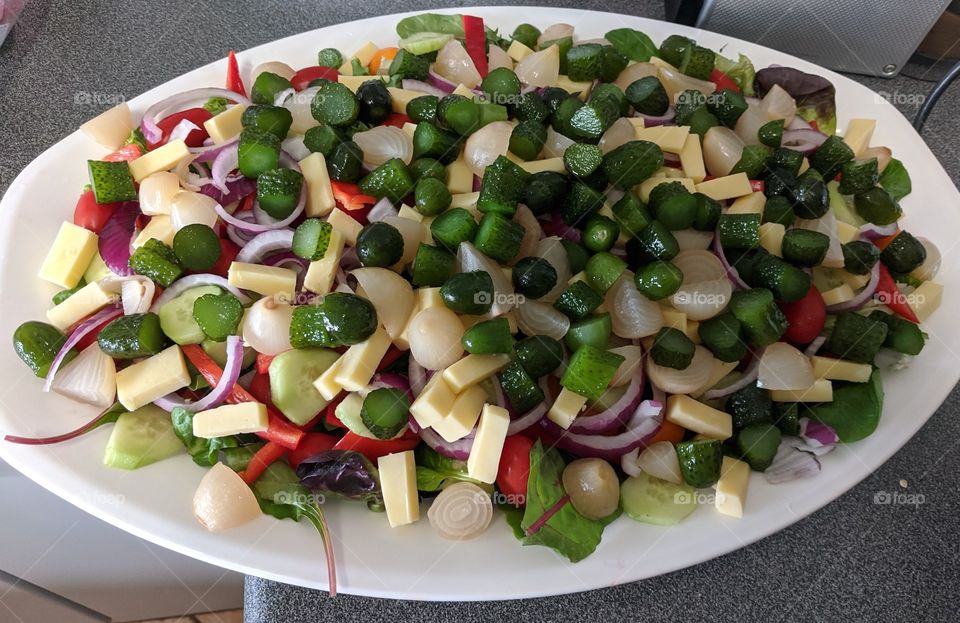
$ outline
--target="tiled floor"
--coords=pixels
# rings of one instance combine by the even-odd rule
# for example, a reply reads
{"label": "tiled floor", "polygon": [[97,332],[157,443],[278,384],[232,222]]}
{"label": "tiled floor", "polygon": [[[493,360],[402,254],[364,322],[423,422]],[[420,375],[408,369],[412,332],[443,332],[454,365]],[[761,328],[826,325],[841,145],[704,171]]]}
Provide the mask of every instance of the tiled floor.
{"label": "tiled floor", "polygon": [[208,613],[191,615],[182,617],[160,619],[138,622],[141,623],[242,623],[243,619],[243,611],[239,609],[237,610],[223,611]]}

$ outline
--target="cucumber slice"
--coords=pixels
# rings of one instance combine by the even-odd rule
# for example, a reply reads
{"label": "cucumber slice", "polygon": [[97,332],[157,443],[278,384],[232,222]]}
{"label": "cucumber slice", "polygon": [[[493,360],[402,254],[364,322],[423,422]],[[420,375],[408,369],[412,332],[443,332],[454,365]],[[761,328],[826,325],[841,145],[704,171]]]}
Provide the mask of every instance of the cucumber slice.
{"label": "cucumber slice", "polygon": [[[361,415],[364,397],[359,394],[354,392],[347,395],[337,406],[335,410],[336,417],[352,432],[357,435],[371,439],[378,439],[368,428],[365,424]],[[404,425],[393,438],[402,436],[408,428]]]}
{"label": "cucumber slice", "polygon": [[696,508],[696,501],[693,488],[686,485],[679,485],[652,477],[642,472],[639,476],[629,478],[621,484],[621,502],[624,512],[631,518],[640,522],[666,526],[674,525],[692,513]]}
{"label": "cucumber slice", "polygon": [[428,32],[418,32],[400,40],[398,46],[415,55],[421,55],[440,50],[448,42],[453,38],[452,34]]}
{"label": "cucumber slice", "polygon": [[218,295],[224,292],[217,286],[200,286],[186,291],[161,306],[158,312],[161,329],[172,340],[178,344],[198,344],[206,340],[206,336],[193,316],[193,309],[195,301],[206,294]]}
{"label": "cucumber slice", "polygon": [[174,432],[170,414],[151,404],[134,411],[120,415],[113,428],[104,452],[104,464],[110,467],[131,470],[139,468],[172,456],[183,451],[183,445]]}
{"label": "cucumber slice", "polygon": [[326,349],[305,348],[289,350],[277,355],[270,364],[268,372],[270,381],[271,397],[275,406],[294,424],[303,425],[312,420],[328,403],[314,387],[313,382],[337,360],[339,356],[336,352]]}
{"label": "cucumber slice", "polygon": [[[208,339],[202,342],[201,346],[208,356],[209,356],[222,368],[226,366],[227,354],[226,341],[219,342]],[[245,347],[242,362],[242,369],[249,368],[255,361],[257,353],[252,347]]]}

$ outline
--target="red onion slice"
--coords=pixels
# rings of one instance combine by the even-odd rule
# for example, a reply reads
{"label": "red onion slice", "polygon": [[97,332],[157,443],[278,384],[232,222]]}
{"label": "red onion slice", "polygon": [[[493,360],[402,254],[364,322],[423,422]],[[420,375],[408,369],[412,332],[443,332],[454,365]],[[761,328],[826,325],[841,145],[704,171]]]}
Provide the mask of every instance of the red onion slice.
{"label": "red onion slice", "polygon": [[222,376],[219,382],[202,398],[194,402],[187,402],[175,394],[170,394],[154,401],[155,405],[166,411],[171,411],[176,407],[181,407],[193,412],[198,412],[218,406],[230,395],[239,379],[244,353],[242,339],[237,336],[229,336],[226,341],[226,350],[227,356]]}
{"label": "red onion slice", "polygon": [[757,381],[762,351],[755,353],[753,360],[748,368],[744,373],[742,377],[732,384],[723,388],[717,389],[712,389],[703,394],[704,400],[712,400],[727,396]]}
{"label": "red onion slice", "polygon": [[818,336],[808,345],[804,352],[804,356],[810,357],[814,356],[820,349],[826,341],[826,336]]}
{"label": "red onion slice", "polygon": [[518,434],[541,422],[548,411],[551,400],[547,398],[529,411],[515,419],[512,420],[508,427],[507,434],[509,436]]}
{"label": "red onion slice", "polygon": [[422,392],[428,380],[427,371],[421,365],[416,362],[415,357],[408,357],[408,376],[412,393],[415,398]]}
{"label": "red onion slice", "polygon": [[179,108],[191,102],[220,97],[236,103],[249,105],[251,103],[249,99],[228,89],[211,87],[189,90],[161,100],[148,108],[144,113],[140,123],[141,130],[149,143],[157,143],[163,139],[163,131],[155,124],[163,114],[173,108]]}
{"label": "red onion slice", "polygon": [[176,281],[159,296],[150,307],[150,311],[156,313],[162,305],[189,289],[194,287],[211,285],[216,286],[228,291],[235,296],[245,305],[251,302],[250,298],[237,288],[229,284],[226,279],[217,275],[206,273],[184,276]]}
{"label": "red onion slice", "polygon": [[386,217],[394,217],[398,216],[398,211],[388,197],[383,197],[370,209],[367,215],[367,221],[370,223],[383,221]]}
{"label": "red onion slice", "polygon": [[668,124],[673,122],[676,114],[675,108],[671,104],[663,115],[651,115],[639,113],[633,115],[644,119],[644,127],[654,127]]}
{"label": "red onion slice", "polygon": [[421,92],[429,95],[433,95],[442,98],[452,91],[446,91],[427,82],[411,79],[403,79],[401,83],[403,89]]}
{"label": "red onion slice", "polygon": [[131,243],[135,228],[136,220],[141,213],[137,202],[124,202],[116,208],[108,218],[101,231],[98,243],[99,254],[109,269],[114,273],[121,276],[128,276],[133,274],[133,270],[129,266],[129,260],[131,256]]}
{"label": "red onion slice", "polygon": [[230,193],[226,183],[227,176],[238,167],[238,150],[239,144],[236,142],[219,152],[213,161],[211,169],[211,176],[213,185],[223,193]]}
{"label": "red onion slice", "polygon": [[625,424],[635,412],[641,400],[645,383],[645,379],[642,365],[638,365],[634,374],[631,378],[624,394],[617,402],[599,414],[587,417],[577,417],[567,430],[572,433],[586,433],[590,434],[605,433]]}
{"label": "red onion slice", "polygon": [[861,309],[873,296],[879,283],[880,271],[880,263],[876,262],[871,270],[870,279],[864,288],[851,299],[848,301],[827,306],[827,312],[836,312]]}
{"label": "red onion slice", "polygon": [[458,85],[446,79],[436,72],[431,67],[428,72],[428,76],[429,84],[438,90],[442,92],[444,96],[451,93],[456,89]]}
{"label": "red onion slice", "polygon": [[771,464],[764,473],[765,479],[771,484],[780,484],[802,478],[807,478],[817,475],[821,470],[821,464],[815,455],[810,452],[798,449],[785,440],[780,446]]}
{"label": "red onion slice", "polygon": [[190,133],[196,130],[200,130],[201,128],[187,119],[182,119],[171,131],[167,141],[186,140]]}
{"label": "red onion slice", "polygon": [[259,263],[266,255],[280,251],[289,251],[292,245],[294,233],[292,229],[269,230],[259,234],[250,240],[241,250],[236,257],[236,261],[248,263]]}
{"label": "red onion slice", "polygon": [[740,276],[737,270],[727,259],[721,244],[719,236],[714,236],[712,247],[714,252],[720,260],[726,272],[728,277],[735,286],[739,289],[750,289]]}
{"label": "red onion slice", "polygon": [[[787,123],[784,129],[787,130],[796,130],[813,129],[811,125],[806,121],[798,115],[795,115],[788,124]],[[757,100],[757,104],[759,104],[761,100]]]}
{"label": "red onion slice", "polygon": [[228,176],[225,182],[226,193],[222,192],[212,181],[201,186],[199,192],[209,196],[222,205],[227,205],[241,200],[245,198],[256,191],[256,181],[242,176],[232,180]]}
{"label": "red onion slice", "polygon": [[434,431],[429,428],[424,428],[419,431],[420,438],[432,449],[442,456],[455,460],[466,461],[469,457],[473,442],[473,438],[466,438],[453,442],[447,442]]}
{"label": "red onion slice", "polygon": [[784,130],[781,143],[783,147],[802,152],[805,155],[810,155],[825,142],[828,136],[818,131],[811,128],[807,129]]}
{"label": "red onion slice", "polygon": [[839,437],[831,427],[816,420],[808,418],[800,418],[799,422],[800,430],[800,436],[810,448],[815,448],[814,453],[818,455],[827,453],[833,449],[839,441]]}
{"label": "red onion slice", "polygon": [[579,243],[582,238],[582,232],[578,229],[569,226],[564,223],[556,211],[545,218],[540,218],[541,226],[546,236],[557,236],[567,240]]}
{"label": "red onion slice", "polygon": [[561,429],[555,424],[547,419],[543,420],[543,425],[558,435],[556,445],[569,451],[579,457],[592,457],[601,458],[613,462],[619,461],[623,455],[644,444],[647,439],[658,431],[663,421],[663,403],[652,400],[643,400],[632,415],[625,432],[612,436],[570,433]]}
{"label": "red onion slice", "polygon": [[896,223],[892,223],[887,225],[882,226],[871,223],[868,223],[863,225],[859,228],[860,234],[865,238],[872,241],[877,239],[895,234],[898,228]]}
{"label": "red onion slice", "polygon": [[[218,216],[229,225],[231,225],[243,231],[254,233],[260,233],[272,230],[283,229],[298,219],[305,209],[306,199],[306,183],[301,188],[300,197],[297,205],[287,218],[267,224],[253,223],[249,223],[238,218],[230,214],[219,204],[215,205],[215,210]],[[255,201],[254,210],[259,208]]]}
{"label": "red onion slice", "polygon": [[196,156],[192,163],[204,163],[213,162],[224,151],[237,147],[239,142],[239,138],[235,138],[231,140],[220,144],[206,145],[202,147],[194,148],[189,148],[190,152]]}
{"label": "red onion slice", "polygon": [[84,337],[104,323],[122,315],[122,310],[116,305],[99,311],[80,323],[69,336],[56,355],[49,368],[43,387],[43,392],[49,392],[51,388],[56,374],[70,350]]}

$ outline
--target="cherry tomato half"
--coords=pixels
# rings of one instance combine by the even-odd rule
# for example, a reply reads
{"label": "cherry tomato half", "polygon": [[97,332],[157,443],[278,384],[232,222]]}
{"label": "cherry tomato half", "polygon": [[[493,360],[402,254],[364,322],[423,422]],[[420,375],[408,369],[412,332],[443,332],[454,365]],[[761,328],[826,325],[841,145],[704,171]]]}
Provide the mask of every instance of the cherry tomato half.
{"label": "cherry tomato half", "polygon": [[825,302],[816,287],[811,286],[806,295],[797,301],[789,302],[779,302],[778,304],[790,324],[783,338],[787,341],[794,344],[804,344],[808,343],[817,337],[823,328],[826,315]]}
{"label": "cherry tomato half", "polygon": [[340,73],[334,68],[318,66],[310,66],[297,71],[291,79],[291,83],[298,92],[306,89],[313,80],[322,79],[326,79],[336,82]]}
{"label": "cherry tomato half", "polygon": [[94,194],[92,190],[87,190],[81,194],[75,208],[73,220],[74,223],[99,235],[106,222],[112,214],[114,210],[119,204],[115,203],[105,204],[98,204],[95,199]]}
{"label": "cherry tomato half", "polygon": [[230,240],[225,238],[220,238],[221,253],[219,258],[209,272],[226,278],[228,270],[230,266],[237,256],[240,250],[238,246]]}
{"label": "cherry tomato half", "polygon": [[499,489],[506,497],[506,501],[517,506],[525,504],[530,467],[530,452],[533,445],[533,440],[523,435],[514,435],[506,438],[501,455],[496,482]]}

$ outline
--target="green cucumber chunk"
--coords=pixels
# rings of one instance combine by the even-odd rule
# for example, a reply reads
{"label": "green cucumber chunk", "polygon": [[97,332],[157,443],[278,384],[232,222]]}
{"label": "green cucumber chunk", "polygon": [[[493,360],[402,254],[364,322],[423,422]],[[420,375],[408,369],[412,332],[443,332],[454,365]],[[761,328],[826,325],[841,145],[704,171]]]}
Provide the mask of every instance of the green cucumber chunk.
{"label": "green cucumber chunk", "polygon": [[379,439],[391,439],[401,432],[406,425],[409,417],[410,400],[406,392],[400,389],[392,388],[378,388],[367,394],[362,403],[360,414],[361,419],[366,427]]}
{"label": "green cucumber chunk", "polygon": [[626,515],[635,521],[664,526],[673,526],[691,514],[696,508],[695,490],[687,485],[679,485],[653,477],[644,472],[637,476],[628,478],[621,484],[621,505]]}
{"label": "green cucumber chunk", "polygon": [[711,439],[696,439],[675,444],[680,466],[680,470],[685,482],[691,486],[698,488],[710,487],[719,480],[723,455],[722,445],[719,440]]}
{"label": "green cucumber chunk", "polygon": [[268,369],[272,402],[292,422],[297,425],[304,425],[311,421],[328,403],[313,385],[314,381],[338,359],[339,355],[331,350],[320,348],[291,349],[278,355],[272,360]]}
{"label": "green cucumber chunk", "polygon": [[183,451],[183,445],[174,431],[170,414],[154,405],[150,404],[131,412],[121,414],[115,423],[105,449],[103,462],[107,466],[120,469],[134,470],[177,454]]}
{"label": "green cucumber chunk", "polygon": [[112,321],[101,330],[97,337],[98,344],[101,350],[110,357],[122,359],[130,359],[154,355],[163,350],[166,340],[160,324],[159,317],[153,313],[124,315]]}
{"label": "green cucumber chunk", "polygon": [[198,344],[206,339],[206,335],[193,316],[193,311],[196,300],[205,295],[219,296],[223,291],[219,287],[213,286],[199,286],[187,290],[162,305],[158,311],[160,326],[164,333],[177,344]]}

